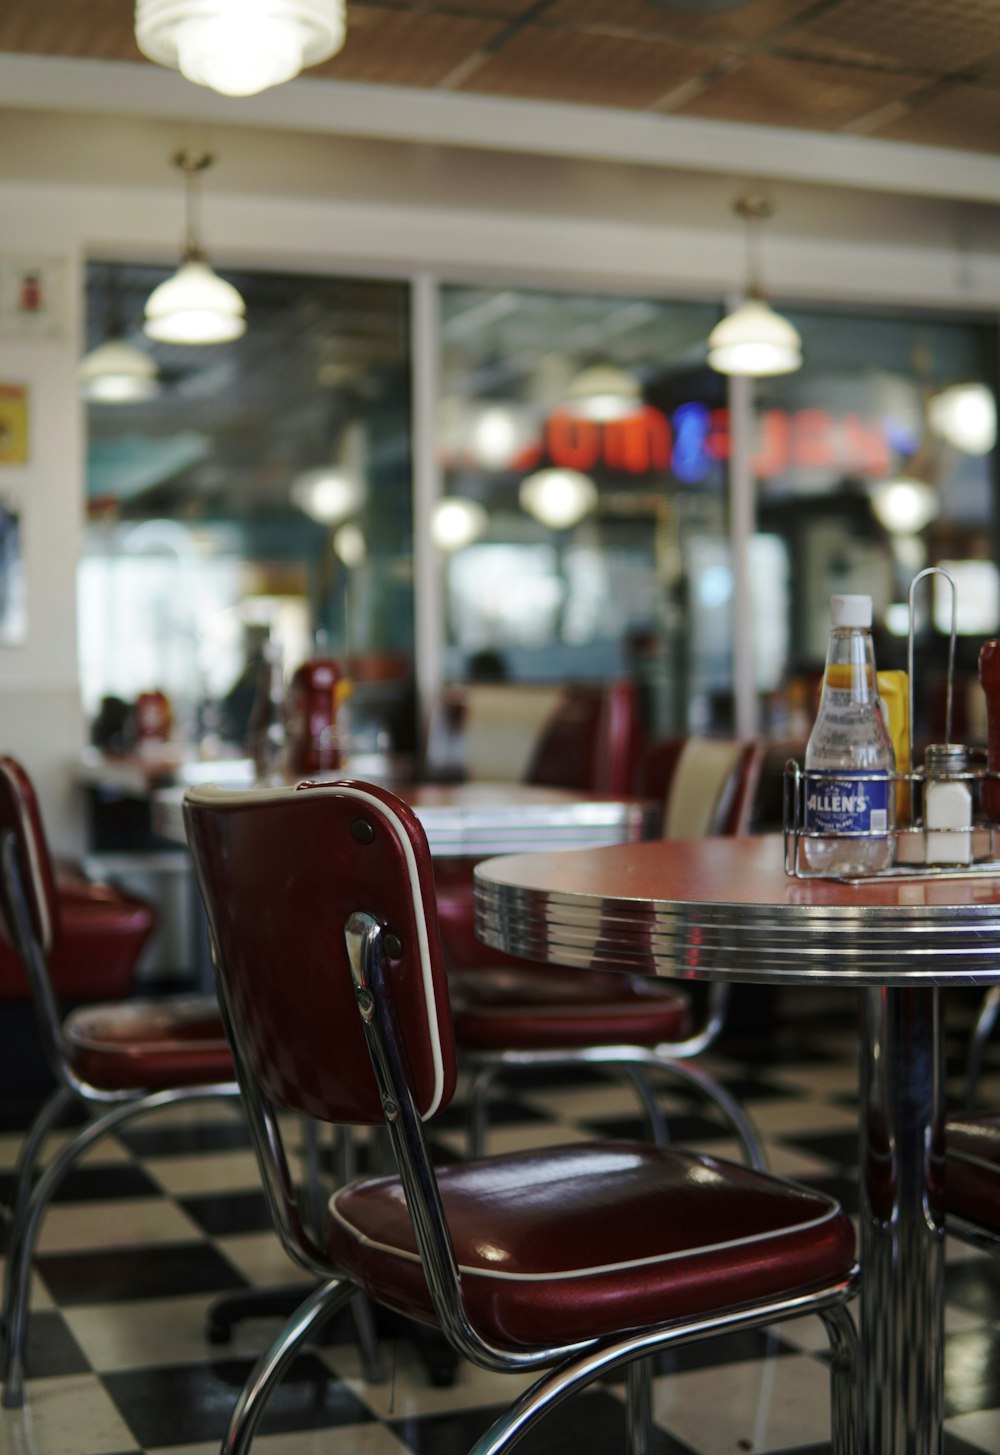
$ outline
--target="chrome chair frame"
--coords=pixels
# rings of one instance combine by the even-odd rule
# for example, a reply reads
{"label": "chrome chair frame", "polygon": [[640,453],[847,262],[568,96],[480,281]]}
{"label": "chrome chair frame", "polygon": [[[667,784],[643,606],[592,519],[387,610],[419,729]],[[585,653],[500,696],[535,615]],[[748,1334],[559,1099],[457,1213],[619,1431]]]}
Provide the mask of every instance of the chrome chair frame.
{"label": "chrome chair frame", "polygon": [[[756,1170],[767,1170],[766,1152],[752,1121],[725,1088],[709,1073],[686,1063],[711,1047],[724,1027],[731,997],[731,986],[718,980],[707,985],[704,1010],[698,1030],[684,1040],[643,1047],[630,1044],[589,1046],[575,1049],[462,1049],[462,1058],[472,1071],[466,1095],[466,1121],[469,1156],[483,1156],[486,1150],[489,1098],[497,1080],[510,1071],[584,1067],[597,1068],[630,1081],[640,1103],[650,1138],[660,1146],[670,1145],[669,1123],[655,1091],[655,1078],[682,1082],[713,1105],[739,1141],[747,1163]],[[762,740],[746,739],[726,778],[718,784],[710,833],[749,834],[754,802],[764,764],[765,748]],[[683,754],[678,747],[674,771]]]}
{"label": "chrome chair frame", "polygon": [[[24,1356],[28,1327],[31,1265],[45,1211],[60,1182],[89,1147],[133,1117],[171,1106],[202,1100],[228,1100],[240,1107],[238,1082],[230,1081],[172,1088],[150,1093],[142,1090],[107,1091],[82,1081],[75,1075],[65,1053],[61,1019],[48,974],[44,950],[34,931],[12,831],[0,839],[0,869],[6,885],[13,922],[6,926],[11,941],[23,960],[29,978],[45,1053],[58,1085],[37,1114],[21,1147],[16,1169],[4,1282],[3,1317],[5,1340],[2,1404],[7,1408],[20,1408],[24,1398]],[[90,1121],[74,1133],[39,1173],[39,1161],[46,1137],[76,1099],[96,1109]]]}
{"label": "chrome chair frame", "polygon": [[[499,1455],[511,1448],[550,1409],[606,1373],[625,1365],[629,1455],[649,1455],[653,1448],[652,1371],[649,1355],[669,1345],[815,1313],[823,1319],[831,1346],[831,1420],[835,1455],[854,1455],[856,1448],[856,1334],[847,1303],[856,1291],[857,1267],[846,1279],[822,1289],[751,1306],[730,1307],[705,1317],[677,1319],[627,1334],[522,1352],[497,1348],[479,1334],[466,1315],[459,1272],[419,1112],[413,1102],[404,1066],[383,939],[387,927],[366,912],[350,914],[344,932],[356,1003],[414,1227],[417,1245],[438,1319],[452,1344],[474,1364],[490,1370],[510,1372],[544,1369],[542,1376],[477,1440],[470,1455]],[[357,1293],[359,1286],[345,1276],[332,1276],[329,1260],[312,1238],[307,1219],[300,1214],[284,1148],[277,1111],[248,1068],[234,1036],[234,1057],[268,1202],[281,1241],[291,1258],[326,1280],[305,1301],[257,1363],[241,1393],[221,1448],[222,1455],[247,1455],[267,1399],[305,1339]],[[224,978],[220,977],[220,1001],[229,1026]]]}

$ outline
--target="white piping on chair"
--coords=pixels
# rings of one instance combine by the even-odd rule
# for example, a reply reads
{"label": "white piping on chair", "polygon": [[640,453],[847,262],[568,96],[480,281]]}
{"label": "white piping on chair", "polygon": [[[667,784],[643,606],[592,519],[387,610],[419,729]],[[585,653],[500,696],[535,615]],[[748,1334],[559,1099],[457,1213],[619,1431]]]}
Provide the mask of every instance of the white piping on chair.
{"label": "white piping on chair", "polygon": [[[772,1230],[726,1240],[717,1243],[599,1265],[588,1265],[579,1269],[525,1273],[459,1264],[462,1275],[514,1282],[556,1281],[618,1273],[642,1267],[664,1264],[687,1258],[706,1256],[733,1248],[807,1232],[839,1217],[840,1208],[832,1204],[823,1214],[779,1230]],[[333,1194],[329,1202],[329,1211],[336,1221],[362,1245],[411,1263],[422,1262],[418,1253],[376,1240],[359,1231],[351,1221],[343,1216],[338,1206],[338,1199],[352,1189],[350,1184]]]}
{"label": "white piping on chair", "polygon": [[[422,895],[415,855],[407,833],[397,814],[379,798],[351,786],[333,784],[310,790],[310,794],[335,794],[367,803],[389,821],[403,849],[414,907],[419,909],[416,918],[421,969],[425,998],[430,1010],[427,1027],[434,1071],[434,1088],[431,1103],[421,1114],[422,1121],[431,1118],[441,1105],[444,1089],[444,1068],[426,922],[423,912]],[[225,790],[209,785],[189,790],[186,796],[192,803],[202,803],[207,807],[229,805],[245,806],[250,803],[301,797],[297,788],[284,788],[249,790]]]}

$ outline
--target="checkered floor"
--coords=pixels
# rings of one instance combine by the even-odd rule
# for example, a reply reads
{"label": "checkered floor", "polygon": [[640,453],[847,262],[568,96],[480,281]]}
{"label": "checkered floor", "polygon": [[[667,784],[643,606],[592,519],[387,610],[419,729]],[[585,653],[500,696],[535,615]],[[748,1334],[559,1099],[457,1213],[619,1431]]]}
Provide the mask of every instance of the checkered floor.
{"label": "checkered floor", "polygon": [[[151,1117],[98,1147],[66,1185],[44,1223],[35,1279],[25,1409],[0,1413],[2,1455],[213,1455],[249,1366],[277,1325],[267,1319],[244,1321],[224,1347],[205,1339],[206,1311],[223,1292],[305,1280],[286,1260],[270,1230],[246,1134],[233,1110],[207,1107]],[[407,1334],[386,1326],[379,1342],[385,1378],[366,1381],[350,1323],[343,1320],[298,1361],[273,1400],[254,1449],[260,1455],[463,1455],[497,1410],[515,1395],[519,1381],[459,1365],[452,1373],[439,1348],[420,1352]],[[787,996],[770,1010],[767,1035],[731,1033],[710,1064],[750,1111],[766,1140],[773,1170],[832,1191],[856,1209],[856,1043],[850,994],[821,1004],[813,991]],[[825,1338],[817,1320],[803,1320],[774,1331],[696,1345],[663,1361],[655,1384],[659,1455],[824,1451],[829,1448]],[[1000,1265],[957,1244],[948,1244],[947,1455],[1000,1449]],[[495,1105],[491,1149],[638,1132],[631,1093],[603,1080],[546,1080],[508,1089]],[[520,1447],[528,1455],[579,1455],[624,1449],[623,1385],[613,1380],[570,1402]],[[733,1150],[722,1131],[686,1096],[669,1095],[675,1139],[723,1154]],[[0,1105],[0,1200],[7,1200],[25,1107]],[[956,1094],[970,1004],[957,1001],[956,1025],[949,1027],[950,1089]],[[435,1146],[443,1159],[460,1155],[464,1134],[457,1109],[437,1123]],[[1000,1046],[983,1089],[983,1103],[1000,1106]]]}

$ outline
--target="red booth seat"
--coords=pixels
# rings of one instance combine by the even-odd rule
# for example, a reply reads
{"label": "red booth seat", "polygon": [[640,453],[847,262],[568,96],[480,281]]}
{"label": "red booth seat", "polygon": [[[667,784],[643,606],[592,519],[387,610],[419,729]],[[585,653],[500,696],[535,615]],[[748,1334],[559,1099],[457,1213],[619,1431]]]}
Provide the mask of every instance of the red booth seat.
{"label": "red booth seat", "polygon": [[[50,956],[49,967],[56,996],[68,1002],[126,998],[132,991],[137,958],[155,925],[155,912],[149,905],[106,884],[90,882],[69,871],[59,871],[57,882],[61,923],[60,934]],[[20,959],[4,937],[0,935],[0,1001],[27,1001],[32,997],[27,975]]]}

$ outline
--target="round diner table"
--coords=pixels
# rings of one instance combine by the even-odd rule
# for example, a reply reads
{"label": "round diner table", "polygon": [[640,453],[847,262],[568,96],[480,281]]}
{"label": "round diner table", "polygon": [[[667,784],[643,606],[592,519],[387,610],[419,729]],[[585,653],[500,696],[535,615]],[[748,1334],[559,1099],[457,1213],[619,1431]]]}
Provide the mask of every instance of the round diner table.
{"label": "round diner table", "polygon": [[480,937],[497,949],[542,961],[688,979],[724,979],[752,984],[843,985],[858,988],[860,1005],[859,1168],[861,1177],[859,1439],[863,1455],[940,1455],[943,1411],[944,1222],[942,1205],[944,1122],[941,992],[949,987],[1000,983],[1000,877],[943,875],[843,882],[788,877],[781,835],[653,841],[563,852],[522,854],[486,860],[475,871],[476,928]]}

